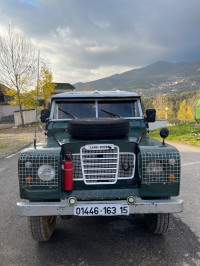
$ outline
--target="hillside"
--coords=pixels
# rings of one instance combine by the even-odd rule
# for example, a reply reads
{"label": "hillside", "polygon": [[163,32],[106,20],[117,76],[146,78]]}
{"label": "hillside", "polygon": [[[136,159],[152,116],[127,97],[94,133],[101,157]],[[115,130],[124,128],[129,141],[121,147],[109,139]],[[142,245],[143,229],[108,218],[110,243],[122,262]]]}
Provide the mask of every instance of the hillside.
{"label": "hillside", "polygon": [[77,90],[122,90],[138,92],[140,94],[144,96],[153,96],[158,93],[180,93],[182,92],[199,90],[200,86],[200,61],[192,63],[183,62],[181,63],[173,63],[161,61],[142,68],[128,71],[121,74],[116,74],[105,78],[90,82],[84,83],[80,83],[74,84]]}

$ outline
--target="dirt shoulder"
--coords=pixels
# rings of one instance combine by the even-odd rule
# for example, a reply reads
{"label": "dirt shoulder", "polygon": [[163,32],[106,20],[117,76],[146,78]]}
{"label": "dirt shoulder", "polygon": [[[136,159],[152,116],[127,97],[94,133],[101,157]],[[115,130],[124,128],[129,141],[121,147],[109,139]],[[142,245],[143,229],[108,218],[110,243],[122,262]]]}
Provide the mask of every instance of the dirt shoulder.
{"label": "dirt shoulder", "polygon": [[[3,158],[22,149],[27,145],[32,144],[34,139],[35,133],[35,126],[36,125],[32,124],[31,125],[27,125],[24,127],[16,127],[18,128],[11,127],[13,128],[0,129],[0,158]],[[38,141],[44,139],[45,137],[42,129],[44,128],[44,124],[39,124],[37,127],[37,139]]]}
{"label": "dirt shoulder", "polygon": [[181,152],[195,152],[199,153],[200,151],[200,147],[196,147],[188,144],[170,141],[165,140],[167,141],[165,142],[175,147]]}

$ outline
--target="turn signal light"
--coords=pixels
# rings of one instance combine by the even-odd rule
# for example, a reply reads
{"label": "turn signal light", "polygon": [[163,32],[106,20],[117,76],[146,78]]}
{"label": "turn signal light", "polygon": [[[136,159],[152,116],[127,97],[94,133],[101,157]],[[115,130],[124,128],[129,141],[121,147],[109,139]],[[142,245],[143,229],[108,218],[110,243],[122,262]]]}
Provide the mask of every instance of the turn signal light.
{"label": "turn signal light", "polygon": [[168,177],[169,182],[170,181],[174,181],[175,179],[175,175],[173,174],[169,174]]}
{"label": "turn signal light", "polygon": [[27,176],[26,179],[26,183],[30,183],[33,182],[33,178],[31,176]]}

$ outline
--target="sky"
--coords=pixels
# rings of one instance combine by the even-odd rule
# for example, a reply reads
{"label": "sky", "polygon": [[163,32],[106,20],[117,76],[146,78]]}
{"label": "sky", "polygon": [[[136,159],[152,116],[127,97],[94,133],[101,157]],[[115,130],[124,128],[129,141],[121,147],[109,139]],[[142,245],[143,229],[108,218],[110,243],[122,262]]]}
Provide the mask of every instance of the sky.
{"label": "sky", "polygon": [[0,25],[1,29],[10,24],[21,30],[26,37],[32,40],[33,43],[39,47],[41,56],[48,63],[52,70],[55,82],[64,82],[73,84],[79,82],[87,82],[148,65],[158,61],[183,62],[191,62],[200,60],[200,0],[101,0],[5,0],[0,0]]}

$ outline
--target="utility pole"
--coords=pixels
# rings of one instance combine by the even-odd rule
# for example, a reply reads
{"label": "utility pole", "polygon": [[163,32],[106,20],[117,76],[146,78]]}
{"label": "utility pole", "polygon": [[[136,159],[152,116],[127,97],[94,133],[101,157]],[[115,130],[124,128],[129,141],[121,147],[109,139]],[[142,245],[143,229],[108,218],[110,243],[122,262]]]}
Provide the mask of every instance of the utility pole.
{"label": "utility pole", "polygon": [[166,110],[165,115],[165,120],[168,120],[168,112],[169,108],[167,107],[165,107],[165,112]]}

